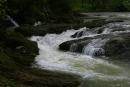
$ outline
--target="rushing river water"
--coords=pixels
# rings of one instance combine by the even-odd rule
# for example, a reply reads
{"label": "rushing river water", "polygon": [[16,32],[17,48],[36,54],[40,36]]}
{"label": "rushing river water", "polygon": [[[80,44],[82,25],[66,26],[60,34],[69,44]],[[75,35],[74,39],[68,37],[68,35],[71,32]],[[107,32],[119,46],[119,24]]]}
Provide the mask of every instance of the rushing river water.
{"label": "rushing river water", "polygon": [[[98,58],[92,56],[94,52],[94,51],[99,50],[103,53],[103,49],[99,48],[102,46],[100,45],[104,45],[106,40],[102,40],[98,39],[97,40],[93,40],[85,47],[83,53],[85,54],[81,54],[70,52],[63,52],[58,50],[59,45],[64,42],[69,40],[73,40],[75,38],[69,37],[79,31],[86,29],[87,28],[82,28],[79,30],[68,30],[60,34],[48,34],[43,37],[35,36],[32,37],[31,40],[36,41],[37,41],[39,49],[40,49],[39,53],[41,54],[36,57],[36,66],[44,69],[60,71],[74,73],[82,76],[84,80],[83,81],[80,87],[130,87],[130,72],[129,67],[130,67],[129,63],[118,61],[109,61],[104,59]],[[98,35],[95,33],[87,34],[91,32],[86,32],[83,37],[92,37]],[[115,25],[119,25],[121,26],[128,27],[129,29],[130,25],[128,21],[127,23],[121,23],[123,24],[117,23],[115,23]],[[106,30],[109,28],[109,31],[111,28],[109,27],[113,25],[110,24],[104,31],[102,34],[112,33],[114,33]],[[104,15],[104,13],[102,17],[108,17],[108,15]],[[125,17],[126,16],[125,14],[121,14],[121,16]],[[123,33],[121,32],[114,32],[115,33]],[[129,32],[129,30],[124,31],[127,32]],[[127,16],[128,17],[129,17],[128,13]],[[73,50],[75,49],[70,49]]]}

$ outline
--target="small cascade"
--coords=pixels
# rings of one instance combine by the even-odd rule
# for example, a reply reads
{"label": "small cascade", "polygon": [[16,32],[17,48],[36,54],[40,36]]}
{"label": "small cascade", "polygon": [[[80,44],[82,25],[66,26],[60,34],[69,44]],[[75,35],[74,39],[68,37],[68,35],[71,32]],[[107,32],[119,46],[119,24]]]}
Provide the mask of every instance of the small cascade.
{"label": "small cascade", "polygon": [[34,25],[35,27],[41,25],[42,24],[41,21],[38,21],[34,23]]}
{"label": "small cascade", "polygon": [[79,38],[79,37],[92,35],[93,33],[91,29],[85,27],[83,28],[82,28],[77,32],[73,35],[71,37],[75,38]]}
{"label": "small cascade", "polygon": [[86,37],[90,37],[103,34],[117,33],[130,32],[130,25],[128,21],[128,23],[126,22],[121,22],[119,23],[111,23],[104,25],[104,26],[91,29],[84,27],[86,28],[82,28],[79,30],[73,35],[71,37],[75,38]]}
{"label": "small cascade", "polygon": [[105,44],[107,40],[105,38],[104,40],[100,39],[93,39],[88,45],[84,46],[83,50],[83,54],[85,54],[91,56],[99,56],[104,55],[104,49],[101,47],[105,45],[103,44]]}
{"label": "small cascade", "polygon": [[78,39],[78,37],[91,35],[91,30],[90,29],[85,27],[86,28],[81,31],[77,32],[76,38],[77,37]]}
{"label": "small cascade", "polygon": [[78,47],[79,46],[75,43],[73,43],[70,47],[70,52],[76,52],[76,51]]}
{"label": "small cascade", "polygon": [[14,21],[8,14],[7,17],[11,22],[13,24],[14,24],[15,27],[19,27],[19,24],[15,22],[17,21]]}
{"label": "small cascade", "polygon": [[[76,32],[73,36],[73,37],[77,39],[79,38],[88,37],[92,37],[98,35],[106,34],[110,34],[114,33],[116,34],[126,32],[130,32],[130,26],[128,22],[128,24],[124,22],[122,23],[110,23],[101,27],[96,28],[92,29],[87,28],[83,28]],[[100,56],[104,55],[104,49],[102,48],[105,44],[107,40],[108,39],[104,39],[98,38],[99,39],[94,39],[88,43],[85,44],[88,44],[84,46],[83,44],[84,47],[79,46],[79,44],[73,43],[70,47],[70,51],[73,52],[79,52],[91,56]]]}
{"label": "small cascade", "polygon": [[103,27],[105,27],[103,32],[101,33],[103,34],[116,33],[125,32],[129,32],[130,30],[130,25],[123,23],[112,23],[114,24],[111,23],[105,26]]}

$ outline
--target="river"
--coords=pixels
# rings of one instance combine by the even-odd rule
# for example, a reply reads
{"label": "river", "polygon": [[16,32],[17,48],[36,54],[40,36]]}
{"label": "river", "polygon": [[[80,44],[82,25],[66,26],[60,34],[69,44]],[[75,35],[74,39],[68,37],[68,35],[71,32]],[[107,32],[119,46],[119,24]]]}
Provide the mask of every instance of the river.
{"label": "river", "polygon": [[[44,69],[55,71],[60,71],[64,72],[73,73],[82,76],[83,80],[82,85],[81,83],[80,87],[130,87],[130,68],[129,70],[130,65],[129,62],[115,61],[116,60],[111,61],[107,60],[107,57],[103,56],[103,58],[98,57],[94,57],[93,55],[97,50],[103,53],[103,48],[101,51],[101,45],[104,45],[107,40],[100,40],[100,38],[95,40],[93,40],[84,48],[83,53],[67,52],[60,51],[59,48],[58,50],[60,44],[66,41],[72,40],[75,39],[80,39],[78,38],[75,38],[69,37],[79,31],[86,29],[86,27],[83,28],[81,28],[78,30],[71,29],[64,32],[60,34],[48,34],[43,37],[39,36],[35,36],[31,37],[31,40],[36,41],[40,50],[39,53],[40,55],[37,56],[35,62],[37,63],[33,65],[33,66]],[[124,21],[126,22],[120,23],[112,23],[108,25],[102,34],[120,33],[125,32],[129,32],[130,24],[129,20]],[[97,13],[99,14],[94,13],[90,13],[88,14],[94,17],[100,17],[107,18],[109,19],[114,17],[119,18],[124,18],[128,19],[130,18],[130,14],[128,13]],[[117,32],[119,31],[113,32],[107,30],[109,27],[109,30],[113,28],[110,27],[114,25],[115,26],[122,26],[127,28],[128,30]],[[84,35],[81,37],[80,38],[86,37],[92,37],[100,34],[98,34],[86,31]],[[71,48],[70,50],[74,50],[74,47],[73,49]]]}

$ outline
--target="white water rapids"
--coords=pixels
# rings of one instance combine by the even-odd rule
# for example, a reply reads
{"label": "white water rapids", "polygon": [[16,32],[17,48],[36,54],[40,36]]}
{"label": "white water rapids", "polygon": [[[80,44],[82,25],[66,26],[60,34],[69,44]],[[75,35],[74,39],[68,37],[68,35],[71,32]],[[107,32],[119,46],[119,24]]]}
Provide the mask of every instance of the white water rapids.
{"label": "white water rapids", "polygon": [[[39,50],[40,48],[39,54],[41,54],[36,57],[36,64],[35,66],[45,69],[51,70],[54,71],[59,71],[74,73],[80,75],[84,78],[84,80],[80,87],[130,87],[130,72],[129,68],[125,68],[119,64],[114,64],[105,60],[97,58],[94,58],[91,56],[75,53],[69,52],[63,52],[58,50],[58,46],[62,43],[69,40],[71,40],[74,38],[69,37],[78,31],[80,30],[67,30],[67,31],[60,34],[48,34],[44,37],[34,36],[30,39],[38,43]],[[93,47],[92,46],[94,41],[88,45],[86,46],[89,47],[84,49],[86,53],[85,54],[91,53],[90,55],[92,55],[92,50],[90,50],[95,48]],[[100,42],[102,43],[100,45],[104,44],[105,41],[95,41]],[[88,37],[92,36],[90,37],[97,35],[95,34],[91,35],[88,35]],[[104,30],[103,34],[110,31]],[[96,46],[99,48],[100,50],[100,46]]]}

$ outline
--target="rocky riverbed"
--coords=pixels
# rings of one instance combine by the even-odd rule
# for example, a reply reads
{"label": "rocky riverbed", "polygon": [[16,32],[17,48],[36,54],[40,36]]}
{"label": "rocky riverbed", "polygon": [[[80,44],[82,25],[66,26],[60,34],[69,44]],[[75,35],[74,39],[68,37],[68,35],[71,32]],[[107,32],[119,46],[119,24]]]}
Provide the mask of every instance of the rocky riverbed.
{"label": "rocky riverbed", "polygon": [[[28,25],[23,25],[19,27],[15,28],[13,27],[0,31],[0,36],[1,34],[0,41],[1,39],[0,46],[1,44],[0,51],[0,86],[3,87],[9,86],[10,87],[78,87],[79,85],[82,87],[104,87],[106,84],[109,87],[130,87],[129,81],[130,83],[129,77],[130,77],[128,68],[125,66],[125,62],[122,64],[112,63],[116,60],[118,61],[122,60],[129,61],[130,57],[129,53],[130,51],[130,35],[129,31],[130,29],[130,25],[128,13],[124,13],[124,15],[116,13],[117,14],[102,14],[104,13],[97,14],[92,13],[78,18],[78,22],[70,24],[63,24],[65,23],[57,24],[44,24],[36,26]],[[113,61],[105,60],[107,59],[111,59]],[[30,39],[31,36],[31,41]],[[128,66],[129,68],[129,63]]]}

